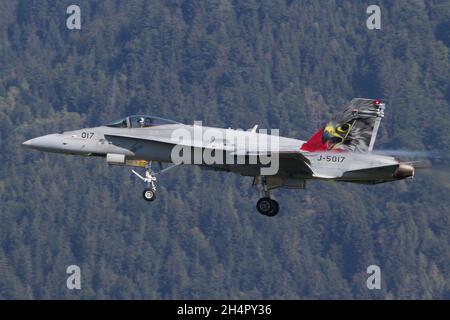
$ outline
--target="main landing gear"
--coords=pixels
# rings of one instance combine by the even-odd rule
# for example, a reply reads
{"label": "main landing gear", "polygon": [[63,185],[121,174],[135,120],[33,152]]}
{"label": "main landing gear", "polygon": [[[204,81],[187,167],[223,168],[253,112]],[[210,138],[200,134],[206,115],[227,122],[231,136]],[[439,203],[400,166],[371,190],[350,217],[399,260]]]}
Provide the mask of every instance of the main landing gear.
{"label": "main landing gear", "polygon": [[278,214],[279,210],[279,206],[277,201],[273,200],[270,196],[270,192],[268,189],[266,179],[265,177],[260,177],[259,186],[260,186],[263,197],[259,199],[256,205],[258,212],[264,215],[272,217]]}

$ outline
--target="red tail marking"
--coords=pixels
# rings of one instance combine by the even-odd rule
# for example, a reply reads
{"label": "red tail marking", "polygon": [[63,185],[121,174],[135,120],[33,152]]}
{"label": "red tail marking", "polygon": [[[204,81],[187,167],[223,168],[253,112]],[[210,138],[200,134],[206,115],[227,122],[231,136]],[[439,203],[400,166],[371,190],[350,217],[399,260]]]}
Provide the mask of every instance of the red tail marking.
{"label": "red tail marking", "polygon": [[326,151],[328,148],[328,141],[324,144],[322,141],[322,136],[324,129],[325,128],[322,128],[312,136],[310,140],[303,144],[300,150],[311,152],[322,151]]}

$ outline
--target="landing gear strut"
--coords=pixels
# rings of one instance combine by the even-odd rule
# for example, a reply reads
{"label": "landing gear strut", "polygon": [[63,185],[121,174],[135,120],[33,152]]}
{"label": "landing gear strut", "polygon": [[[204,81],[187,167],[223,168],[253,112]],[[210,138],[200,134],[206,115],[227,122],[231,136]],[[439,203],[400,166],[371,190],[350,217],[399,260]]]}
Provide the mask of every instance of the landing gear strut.
{"label": "landing gear strut", "polygon": [[146,163],[144,176],[140,175],[140,174],[133,170],[131,170],[133,173],[146,183],[147,183],[147,187],[143,192],[143,198],[147,201],[154,201],[156,197],[156,180],[157,180],[155,176],[156,175],[151,169],[151,165],[152,165],[151,161],[150,161]]}
{"label": "landing gear strut", "polygon": [[145,166],[146,170],[145,171],[144,176],[140,174],[134,170],[131,170],[133,173],[147,184],[147,188],[143,190],[143,197],[145,200],[150,202],[155,200],[156,196],[156,182],[157,180],[156,175],[158,175],[175,167],[179,165],[173,165],[161,170],[157,172],[152,171],[151,167],[152,165],[152,161],[147,161]]}
{"label": "landing gear strut", "polygon": [[270,192],[268,189],[267,184],[266,177],[260,177],[260,183],[261,191],[263,195],[263,197],[259,199],[256,205],[258,212],[264,215],[272,217],[278,214],[279,210],[279,206],[277,201],[273,200],[270,196]]}

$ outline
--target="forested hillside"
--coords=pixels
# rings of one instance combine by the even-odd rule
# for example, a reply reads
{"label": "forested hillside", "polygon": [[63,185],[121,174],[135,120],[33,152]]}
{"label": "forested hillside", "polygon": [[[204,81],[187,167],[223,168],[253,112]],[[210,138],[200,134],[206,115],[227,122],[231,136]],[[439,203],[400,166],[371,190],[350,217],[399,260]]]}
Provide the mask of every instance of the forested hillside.
{"label": "forested hillside", "polygon": [[[450,173],[443,163],[435,163],[434,169],[418,172],[413,180],[370,186],[330,183],[309,183],[306,190],[277,190],[273,193],[282,210],[274,219],[260,215],[254,208],[258,195],[249,178],[186,167],[174,169],[159,179],[158,199],[150,204],[141,199],[143,184],[125,167],[108,167],[103,159],[46,154],[21,147],[21,142],[35,136],[102,124],[129,114],[152,114],[188,123],[201,119],[206,126],[279,128],[283,136],[307,139],[352,97],[380,98],[388,102],[376,145],[377,149],[450,150],[450,4],[448,0],[355,1],[237,0],[100,1],[0,0],[0,298],[76,299],[245,298],[360,298],[450,298]],[[66,289],[67,265],[80,265],[82,274],[82,290]],[[66,29],[66,8],[72,3],[81,6],[81,30]],[[367,290],[367,266],[380,265],[382,276],[382,290]],[[381,30],[368,30],[366,8],[373,3],[381,7]]]}

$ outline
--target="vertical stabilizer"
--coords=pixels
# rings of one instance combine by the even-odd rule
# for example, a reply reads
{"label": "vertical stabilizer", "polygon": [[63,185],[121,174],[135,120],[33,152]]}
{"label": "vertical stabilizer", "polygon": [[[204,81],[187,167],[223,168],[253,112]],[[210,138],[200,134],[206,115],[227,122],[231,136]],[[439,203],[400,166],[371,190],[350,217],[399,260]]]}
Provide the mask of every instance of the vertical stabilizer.
{"label": "vertical stabilizer", "polygon": [[301,147],[301,150],[310,152],[327,151],[346,151],[365,152],[372,151],[381,120],[384,116],[385,104],[378,100],[371,99],[355,98],[350,103],[342,112],[338,114],[322,128],[314,134],[312,138]]}

